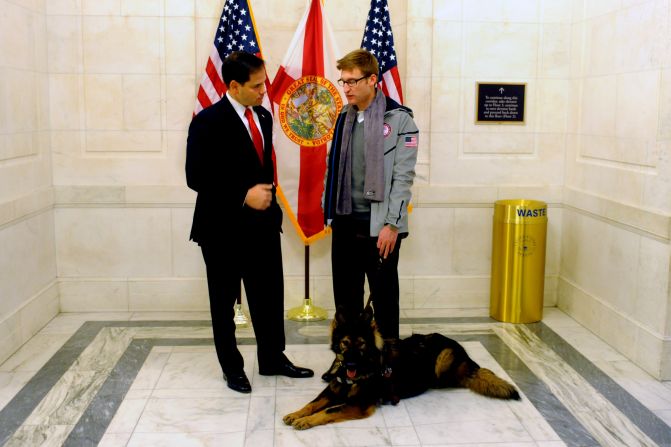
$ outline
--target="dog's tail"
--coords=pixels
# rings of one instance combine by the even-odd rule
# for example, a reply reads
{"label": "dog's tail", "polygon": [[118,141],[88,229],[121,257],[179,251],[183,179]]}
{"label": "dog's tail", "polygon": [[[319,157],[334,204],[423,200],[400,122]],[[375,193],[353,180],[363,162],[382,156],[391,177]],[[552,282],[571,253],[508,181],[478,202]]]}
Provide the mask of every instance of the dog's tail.
{"label": "dog's tail", "polygon": [[469,376],[465,377],[461,380],[461,385],[479,394],[490,397],[502,399],[507,399],[520,400],[520,395],[513,385],[494,374],[491,370],[484,368],[477,368]]}

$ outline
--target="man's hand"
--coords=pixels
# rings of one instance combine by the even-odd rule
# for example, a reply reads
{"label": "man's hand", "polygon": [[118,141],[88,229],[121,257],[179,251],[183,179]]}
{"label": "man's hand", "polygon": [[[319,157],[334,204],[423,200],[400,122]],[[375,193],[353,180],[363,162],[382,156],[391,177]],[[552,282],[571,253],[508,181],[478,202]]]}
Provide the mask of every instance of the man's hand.
{"label": "man's hand", "polygon": [[385,225],[380,232],[378,236],[377,245],[378,250],[379,248],[379,253],[382,258],[386,259],[389,254],[393,252],[397,238],[398,233],[398,229],[390,225]]}
{"label": "man's hand", "polygon": [[272,184],[257,184],[248,190],[244,203],[251,208],[258,210],[265,210],[270,206],[272,198]]}

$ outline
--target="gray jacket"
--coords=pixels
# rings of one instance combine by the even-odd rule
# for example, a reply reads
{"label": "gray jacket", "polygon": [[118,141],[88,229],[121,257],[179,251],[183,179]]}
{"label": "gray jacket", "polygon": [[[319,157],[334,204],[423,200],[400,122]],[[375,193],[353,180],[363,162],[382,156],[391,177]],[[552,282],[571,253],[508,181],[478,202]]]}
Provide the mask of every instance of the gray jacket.
{"label": "gray jacket", "polygon": [[[408,233],[408,207],[411,197],[411,189],[414,180],[419,138],[419,131],[413,120],[412,111],[408,108],[400,105],[391,99],[387,98],[383,133],[384,137],[384,177],[385,183],[384,200],[380,202],[371,202],[370,235],[376,238],[385,224],[393,225],[402,233]],[[342,131],[348,106],[347,104],[341,112],[335,126],[334,137],[328,159],[328,167],[325,180],[323,203],[326,224],[329,225],[335,214],[335,208],[337,185],[337,173]]]}

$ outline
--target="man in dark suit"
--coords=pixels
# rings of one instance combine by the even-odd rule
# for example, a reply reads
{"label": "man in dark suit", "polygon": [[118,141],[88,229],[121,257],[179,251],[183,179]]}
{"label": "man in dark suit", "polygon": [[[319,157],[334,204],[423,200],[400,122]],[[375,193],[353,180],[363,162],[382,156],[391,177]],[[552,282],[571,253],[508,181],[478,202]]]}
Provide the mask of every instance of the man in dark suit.
{"label": "man in dark suit", "polygon": [[224,60],[222,67],[223,78],[228,90],[223,98],[194,117],[190,126],[187,143],[186,174],[188,187],[198,192],[190,238],[200,245],[206,266],[214,339],[218,359],[229,388],[244,393],[251,392],[251,385],[243,370],[244,363],[235,340],[234,306],[243,280],[256,338],[259,373],[263,375],[283,375],[291,377],[312,377],[312,370],[293,365],[285,356],[283,271],[280,238],[282,214],[275,196],[274,171],[272,156],[272,117],[261,105],[265,91],[266,74],[263,60],[249,53],[235,52]]}

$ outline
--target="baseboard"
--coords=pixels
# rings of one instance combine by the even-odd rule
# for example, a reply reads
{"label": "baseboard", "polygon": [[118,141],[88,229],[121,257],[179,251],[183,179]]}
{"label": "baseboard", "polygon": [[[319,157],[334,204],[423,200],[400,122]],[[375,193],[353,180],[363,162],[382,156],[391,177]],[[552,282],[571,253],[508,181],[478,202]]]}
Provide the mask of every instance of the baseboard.
{"label": "baseboard", "polygon": [[54,280],[29,299],[18,309],[0,322],[0,364],[2,363],[21,347],[25,343],[38,332],[53,318],[59,313],[58,281]]}
{"label": "baseboard", "polygon": [[558,280],[557,295],[557,307],[595,334],[620,353],[659,380],[671,380],[671,337],[667,337],[612,307],[609,303],[597,296],[592,295],[568,279],[560,276]]}

